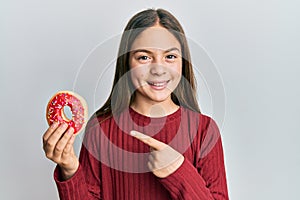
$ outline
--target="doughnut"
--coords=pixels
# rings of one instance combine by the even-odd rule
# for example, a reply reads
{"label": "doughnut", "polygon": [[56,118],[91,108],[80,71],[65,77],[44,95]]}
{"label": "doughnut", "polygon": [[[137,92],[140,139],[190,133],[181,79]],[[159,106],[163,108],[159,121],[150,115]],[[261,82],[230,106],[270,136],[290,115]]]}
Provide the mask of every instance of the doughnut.
{"label": "doughnut", "polygon": [[[51,98],[47,105],[46,114],[46,118],[49,125],[50,125],[55,121],[59,122],[60,124],[64,122],[74,129],[74,134],[81,132],[84,128],[86,124],[88,116],[88,110],[86,102],[83,97],[73,92],[69,91],[59,91]],[[70,119],[67,117],[64,111],[65,107],[69,107],[72,113],[72,118]]]}

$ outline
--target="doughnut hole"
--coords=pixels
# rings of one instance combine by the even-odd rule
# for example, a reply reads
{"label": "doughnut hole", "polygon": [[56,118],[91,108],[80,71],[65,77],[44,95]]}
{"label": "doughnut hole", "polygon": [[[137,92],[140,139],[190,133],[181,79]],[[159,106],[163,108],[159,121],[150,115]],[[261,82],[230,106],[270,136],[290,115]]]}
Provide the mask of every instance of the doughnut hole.
{"label": "doughnut hole", "polygon": [[62,110],[62,116],[64,120],[68,122],[71,121],[73,116],[71,108],[68,106],[64,106]]}

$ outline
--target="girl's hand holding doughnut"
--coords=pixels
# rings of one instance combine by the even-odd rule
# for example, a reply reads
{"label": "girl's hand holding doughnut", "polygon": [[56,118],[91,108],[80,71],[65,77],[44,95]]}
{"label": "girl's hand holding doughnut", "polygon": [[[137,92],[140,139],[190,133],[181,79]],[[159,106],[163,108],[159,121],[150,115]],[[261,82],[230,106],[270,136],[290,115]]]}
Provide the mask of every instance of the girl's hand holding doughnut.
{"label": "girl's hand holding doughnut", "polygon": [[[87,105],[84,99],[79,95],[71,91],[60,91],[55,94],[50,100],[47,105],[46,113],[46,117],[47,121],[50,126],[47,130],[43,136],[43,148],[45,152],[47,158],[58,164],[61,168],[62,176],[65,180],[70,178],[77,170],[79,166],[79,162],[77,157],[74,152],[73,144],[75,140],[75,135],[82,131],[87,121]],[[68,118],[64,110],[65,107],[69,107],[72,113],[72,116]]]}
{"label": "girl's hand holding doughnut", "polygon": [[63,179],[66,180],[73,176],[77,170],[79,166],[79,162],[76,156],[74,151],[73,144],[75,140],[74,130],[71,126],[69,129],[66,123],[59,124],[58,122],[54,122],[47,130],[43,136],[43,148],[45,152],[47,158],[51,160],[59,165],[61,169]]}

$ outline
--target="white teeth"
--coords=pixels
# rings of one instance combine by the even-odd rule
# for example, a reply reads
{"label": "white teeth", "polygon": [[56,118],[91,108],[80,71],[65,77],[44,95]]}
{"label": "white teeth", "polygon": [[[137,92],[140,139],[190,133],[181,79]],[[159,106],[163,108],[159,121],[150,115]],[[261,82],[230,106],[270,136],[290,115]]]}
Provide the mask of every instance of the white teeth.
{"label": "white teeth", "polygon": [[163,83],[153,83],[154,86],[163,86],[165,84]]}
{"label": "white teeth", "polygon": [[149,82],[149,84],[155,86],[160,87],[165,85],[167,83],[165,82],[156,83],[152,82]]}

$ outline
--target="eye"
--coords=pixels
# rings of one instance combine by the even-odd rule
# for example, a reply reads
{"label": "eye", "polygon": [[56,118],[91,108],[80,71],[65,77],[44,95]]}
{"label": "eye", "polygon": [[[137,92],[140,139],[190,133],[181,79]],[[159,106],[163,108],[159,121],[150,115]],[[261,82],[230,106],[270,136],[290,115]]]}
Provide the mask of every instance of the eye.
{"label": "eye", "polygon": [[167,55],[166,58],[168,59],[172,59],[172,60],[177,58],[177,56],[172,54],[171,55]]}
{"label": "eye", "polygon": [[139,55],[138,60],[146,60],[151,59],[147,56],[140,56]]}

